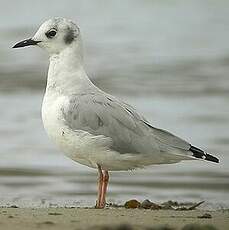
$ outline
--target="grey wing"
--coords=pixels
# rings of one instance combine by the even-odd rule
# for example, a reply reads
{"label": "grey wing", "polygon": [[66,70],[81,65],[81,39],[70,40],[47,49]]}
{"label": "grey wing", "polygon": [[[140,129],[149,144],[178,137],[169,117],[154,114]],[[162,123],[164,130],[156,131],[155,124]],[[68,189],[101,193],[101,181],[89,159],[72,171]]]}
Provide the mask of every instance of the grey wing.
{"label": "grey wing", "polygon": [[78,130],[83,130],[95,135],[103,135],[111,138],[112,142],[111,148],[121,153],[141,153],[145,154],[157,151],[161,152],[162,151],[169,152],[169,149],[176,148],[187,151],[190,147],[190,144],[168,132],[153,127],[129,105],[124,103],[109,95],[97,93],[87,93],[89,94],[73,95],[67,108],[63,111],[66,123],[71,129]]}

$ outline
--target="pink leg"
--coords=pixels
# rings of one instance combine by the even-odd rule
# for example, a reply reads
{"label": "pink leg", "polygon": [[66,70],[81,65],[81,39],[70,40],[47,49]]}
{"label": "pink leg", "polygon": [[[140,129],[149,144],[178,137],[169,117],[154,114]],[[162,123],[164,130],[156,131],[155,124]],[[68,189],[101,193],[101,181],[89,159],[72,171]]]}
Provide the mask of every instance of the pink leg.
{"label": "pink leg", "polygon": [[106,204],[106,196],[107,188],[109,180],[109,176],[108,171],[104,170],[103,173],[103,179],[102,190],[101,195],[100,208],[104,208]]}
{"label": "pink leg", "polygon": [[96,207],[95,205],[96,208],[100,208],[100,206],[102,191],[103,177],[103,173],[100,165],[98,165],[98,195],[96,203]]}

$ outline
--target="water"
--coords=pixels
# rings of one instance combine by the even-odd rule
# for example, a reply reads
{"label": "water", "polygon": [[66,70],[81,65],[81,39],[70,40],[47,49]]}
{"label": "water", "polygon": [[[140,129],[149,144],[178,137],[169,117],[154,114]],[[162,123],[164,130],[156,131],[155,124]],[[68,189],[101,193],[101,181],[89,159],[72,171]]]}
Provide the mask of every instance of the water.
{"label": "water", "polygon": [[40,111],[48,62],[46,55],[39,49],[29,49],[13,50],[9,48],[16,42],[31,36],[41,22],[50,17],[58,15],[72,18],[80,23],[84,40],[86,69],[93,81],[100,87],[136,107],[154,126],[166,129],[217,155],[222,163],[218,164],[199,161],[187,162],[171,165],[157,166],[130,172],[112,172],[108,200],[120,203],[130,198],[144,199],[148,198],[157,202],[171,199],[183,201],[206,201],[205,207],[229,207],[228,193],[229,189],[229,157],[228,153],[229,141],[229,110],[228,106],[229,90],[229,50],[228,46],[229,28],[228,2],[222,0],[216,1],[165,1],[104,1],[68,1],[69,7],[65,3],[52,1],[33,2],[25,0],[15,8],[13,0],[1,3],[0,23],[0,101],[1,111],[0,134],[0,205],[16,204],[22,206],[40,206],[59,205],[64,206],[93,205],[96,197],[96,171],[73,162],[62,155],[48,139],[43,129],[40,115]]}

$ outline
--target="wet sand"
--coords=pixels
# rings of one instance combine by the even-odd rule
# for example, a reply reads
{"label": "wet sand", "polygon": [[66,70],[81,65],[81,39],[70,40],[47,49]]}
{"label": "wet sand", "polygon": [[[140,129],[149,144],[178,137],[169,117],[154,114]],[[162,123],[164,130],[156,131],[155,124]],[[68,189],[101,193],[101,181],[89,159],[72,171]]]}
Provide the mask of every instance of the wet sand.
{"label": "wet sand", "polygon": [[[198,210],[188,211],[158,210],[159,211],[151,210],[133,209],[115,208],[110,208],[102,210],[87,208],[0,208],[0,229],[9,230],[21,230],[48,229],[62,230],[90,229],[105,229],[104,226],[114,227],[123,224],[129,224],[135,228],[132,229],[145,229],[148,227],[154,228],[153,227],[158,226],[167,225],[176,229],[182,229],[186,224],[194,223],[204,225],[212,225],[216,227],[216,229],[223,230],[228,229],[229,223],[229,210],[213,211],[208,211]],[[199,218],[206,213],[210,214],[212,218]],[[206,229],[214,229],[212,228],[203,228]]]}

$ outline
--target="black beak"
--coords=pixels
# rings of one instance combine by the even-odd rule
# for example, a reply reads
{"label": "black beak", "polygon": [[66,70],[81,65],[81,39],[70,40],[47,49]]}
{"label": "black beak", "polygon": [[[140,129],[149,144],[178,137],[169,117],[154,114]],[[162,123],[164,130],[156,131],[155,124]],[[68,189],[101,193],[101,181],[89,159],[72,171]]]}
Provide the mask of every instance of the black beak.
{"label": "black beak", "polygon": [[18,48],[27,46],[39,44],[38,43],[42,41],[35,41],[30,38],[31,39],[27,39],[20,42],[14,45],[12,48]]}

